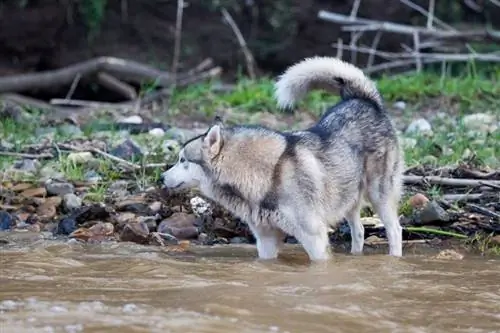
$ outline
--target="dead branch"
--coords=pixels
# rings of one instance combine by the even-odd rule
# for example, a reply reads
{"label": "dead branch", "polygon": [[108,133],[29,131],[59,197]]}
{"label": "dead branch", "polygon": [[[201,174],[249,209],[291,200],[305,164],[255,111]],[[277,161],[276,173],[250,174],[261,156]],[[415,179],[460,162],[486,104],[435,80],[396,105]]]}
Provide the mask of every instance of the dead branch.
{"label": "dead branch", "polygon": [[487,183],[496,186],[500,186],[500,181],[486,181],[482,179],[463,179],[447,178],[435,176],[421,176],[405,175],[403,178],[404,182],[408,184],[431,184],[451,186],[455,186],[460,187],[460,186],[469,187],[478,187]]}
{"label": "dead branch", "polygon": [[105,87],[109,89],[118,93],[129,100],[133,100],[137,98],[137,93],[135,89],[131,86],[120,80],[111,75],[104,72],[97,73],[98,82]]}
{"label": "dead branch", "polygon": [[482,199],[486,197],[487,197],[491,196],[484,193],[475,193],[473,194],[446,194],[442,196],[442,200],[450,202],[451,201],[455,201],[453,202],[460,201],[474,201]]}
{"label": "dead branch", "polygon": [[146,80],[156,80],[161,86],[167,86],[173,83],[170,73],[165,72],[144,64],[135,61],[112,57],[100,57],[58,69],[35,73],[31,73],[0,77],[0,92],[19,92],[34,89],[41,89],[70,84],[79,73],[83,77],[99,72],[107,72],[122,80],[132,82],[139,84]]}
{"label": "dead branch", "polygon": [[173,56],[172,65],[171,71],[172,71],[174,85],[175,85],[179,62],[182,34],[182,24],[183,18],[184,0],[178,0],[177,3],[176,21],[175,32],[174,52]]}
{"label": "dead branch", "polygon": [[500,214],[494,212],[485,208],[474,204],[468,203],[465,205],[468,206],[472,212],[478,213],[491,218],[500,219]]}
{"label": "dead branch", "polygon": [[0,151],[0,155],[20,158],[27,159],[49,159],[55,157],[51,154],[46,153],[40,154],[36,154],[22,153],[6,151]]}
{"label": "dead branch", "polygon": [[255,68],[255,64],[253,56],[247,45],[247,44],[240,30],[236,24],[232,17],[226,9],[222,8],[221,12],[222,12],[224,18],[230,26],[234,33],[242,50],[245,57],[247,69],[249,75],[252,80],[256,78]]}
{"label": "dead branch", "polygon": [[341,46],[334,43],[332,47],[341,47],[345,49],[354,50],[358,52],[370,54],[374,54],[387,60],[394,59],[400,60],[405,59],[414,59],[418,55],[422,61],[427,60],[432,60],[438,62],[444,61],[448,62],[453,61],[463,61],[476,60],[490,62],[500,62],[500,56],[494,53],[478,54],[470,53],[472,54],[457,54],[435,53],[423,53],[419,52],[415,53],[411,52],[396,52],[378,51],[371,48],[360,46],[343,45]]}
{"label": "dead branch", "polygon": [[[416,32],[424,36],[445,37],[470,36],[477,36],[488,37],[496,40],[496,36],[491,34],[487,29],[476,31],[463,32],[453,31],[448,31],[436,29],[430,29],[389,22],[384,22],[375,20],[360,18],[354,18],[345,15],[329,12],[321,9],[318,13],[318,18],[331,22],[344,25],[357,25],[356,29],[350,29],[346,27],[342,30],[351,31],[359,31],[363,30],[368,31],[383,30],[381,31],[403,34],[412,35]],[[365,29],[362,28],[363,25]]]}

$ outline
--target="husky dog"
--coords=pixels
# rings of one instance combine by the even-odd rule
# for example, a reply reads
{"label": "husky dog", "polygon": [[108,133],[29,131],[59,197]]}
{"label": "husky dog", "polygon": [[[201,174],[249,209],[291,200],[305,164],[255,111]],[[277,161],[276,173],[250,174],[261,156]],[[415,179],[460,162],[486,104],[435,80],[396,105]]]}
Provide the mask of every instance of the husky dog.
{"label": "husky dog", "polygon": [[389,255],[402,256],[402,231],[397,214],[402,184],[403,161],[395,129],[374,83],[355,66],[335,58],[325,57],[313,57],[302,60],[289,68],[279,78],[275,86],[275,96],[279,107],[283,108],[291,106],[313,88],[339,88],[342,100],[327,111],[315,125],[305,130],[280,132],[261,126],[226,126],[220,121],[213,124],[206,133],[190,140],[183,145],[177,163],[162,174],[160,181],[165,189],[172,190],[198,187],[205,196],[220,204],[247,224],[255,237],[258,256],[262,259],[276,259],[285,235],[293,235],[302,245],[311,260],[325,260],[331,257],[327,228],[346,218],[351,230],[351,254],[362,254],[364,242],[364,228],[360,220],[360,209],[368,199],[384,224],[389,242]]}

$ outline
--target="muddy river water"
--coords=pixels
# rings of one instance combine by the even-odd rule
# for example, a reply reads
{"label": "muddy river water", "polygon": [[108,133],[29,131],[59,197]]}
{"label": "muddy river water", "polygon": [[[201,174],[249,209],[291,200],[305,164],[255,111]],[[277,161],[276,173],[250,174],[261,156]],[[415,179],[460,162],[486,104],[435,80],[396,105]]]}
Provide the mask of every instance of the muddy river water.
{"label": "muddy river water", "polygon": [[214,333],[287,332],[340,332],[344,333],[381,332],[430,332],[434,333],[469,332],[500,332],[500,260],[466,256],[463,260],[437,260],[426,254],[409,254],[399,260],[380,254],[355,256],[339,253],[329,263],[311,264],[299,246],[290,246],[285,249],[281,258],[273,262],[256,261],[254,246],[232,246],[196,248],[181,254],[169,254],[156,247],[147,247],[122,243],[90,245],[35,242],[30,245],[15,246],[0,245],[0,333],[47,332],[194,332]]}

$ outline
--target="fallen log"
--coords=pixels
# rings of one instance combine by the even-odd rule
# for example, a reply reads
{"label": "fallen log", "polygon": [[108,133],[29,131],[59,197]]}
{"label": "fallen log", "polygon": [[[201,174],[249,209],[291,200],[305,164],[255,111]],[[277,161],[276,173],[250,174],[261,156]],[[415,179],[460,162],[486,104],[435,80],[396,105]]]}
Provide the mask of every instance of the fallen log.
{"label": "fallen log", "polygon": [[[105,72],[121,80],[140,84],[145,80],[150,80],[155,81],[162,86],[167,86],[173,84],[173,79],[170,73],[162,71],[150,66],[135,61],[112,57],[100,57],[58,69],[39,72],[0,77],[0,93],[5,92],[17,92],[28,91],[34,89],[45,89],[51,87],[71,84],[77,75],[85,76],[92,75],[99,72]],[[176,76],[178,80],[186,79],[186,74]]]}

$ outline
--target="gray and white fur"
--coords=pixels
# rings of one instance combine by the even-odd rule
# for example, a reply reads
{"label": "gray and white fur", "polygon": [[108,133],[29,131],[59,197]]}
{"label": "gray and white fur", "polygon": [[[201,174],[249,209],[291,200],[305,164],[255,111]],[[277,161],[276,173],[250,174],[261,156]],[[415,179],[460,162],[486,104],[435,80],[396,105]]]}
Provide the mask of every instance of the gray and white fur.
{"label": "gray and white fur", "polygon": [[360,220],[360,210],[367,199],[379,216],[385,227],[389,245],[389,255],[402,256],[402,231],[397,214],[402,185],[403,160],[395,129],[374,83],[357,67],[335,58],[325,57],[314,57],[305,59],[288,68],[276,83],[275,96],[280,107],[291,107],[312,88],[340,89],[341,101],[326,112],[314,126],[304,130],[281,132],[260,126],[226,126],[220,122],[213,124],[206,133],[187,142],[180,151],[178,162],[162,174],[163,187],[171,190],[198,187],[205,196],[220,204],[247,224],[255,237],[259,259],[276,259],[285,234],[292,235],[301,243],[311,260],[325,260],[331,257],[327,228],[346,218],[351,229],[351,254],[362,254],[364,242],[364,228]]}

